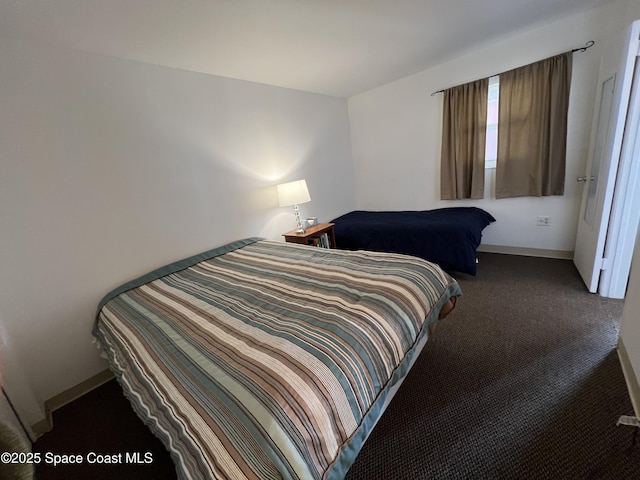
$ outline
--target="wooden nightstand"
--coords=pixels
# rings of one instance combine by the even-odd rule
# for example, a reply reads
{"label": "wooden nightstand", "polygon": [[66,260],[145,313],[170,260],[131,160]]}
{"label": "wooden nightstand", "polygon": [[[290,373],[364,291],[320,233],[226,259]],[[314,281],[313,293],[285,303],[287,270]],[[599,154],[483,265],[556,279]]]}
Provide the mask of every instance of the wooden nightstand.
{"label": "wooden nightstand", "polygon": [[286,242],[295,243],[318,246],[322,246],[322,237],[326,234],[329,243],[327,248],[336,248],[335,236],[334,235],[334,223],[323,223],[306,228],[305,233],[298,233],[295,231],[291,231],[284,234]]}

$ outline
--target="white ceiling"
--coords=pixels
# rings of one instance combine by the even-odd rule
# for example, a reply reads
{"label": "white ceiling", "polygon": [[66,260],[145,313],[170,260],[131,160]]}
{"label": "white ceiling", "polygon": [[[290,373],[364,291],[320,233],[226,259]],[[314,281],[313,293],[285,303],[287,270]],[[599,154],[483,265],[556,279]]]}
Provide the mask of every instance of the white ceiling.
{"label": "white ceiling", "polygon": [[613,0],[0,0],[0,37],[9,37],[25,42],[59,46],[161,65],[341,97],[347,97],[433,66],[474,46],[517,30],[587,10]]}

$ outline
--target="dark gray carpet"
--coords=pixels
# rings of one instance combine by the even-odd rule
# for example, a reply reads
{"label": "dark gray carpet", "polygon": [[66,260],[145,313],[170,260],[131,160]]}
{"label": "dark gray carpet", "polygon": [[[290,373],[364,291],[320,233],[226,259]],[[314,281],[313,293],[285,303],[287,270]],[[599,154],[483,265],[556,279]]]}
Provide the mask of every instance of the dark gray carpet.
{"label": "dark gray carpet", "polygon": [[[487,254],[480,254],[478,277],[456,275],[465,293],[453,313],[441,323],[348,474],[347,480],[391,479],[640,479],[640,445],[632,446],[632,427],[615,427],[618,416],[634,414],[615,349],[623,303],[588,294],[570,261]],[[36,442],[33,450],[72,453],[100,449],[106,452],[153,451],[154,464],[137,466],[133,471],[106,465],[82,471],[73,467],[64,470],[42,467],[36,470],[38,480],[65,478],[125,478],[148,479],[172,478],[169,456],[135,416],[115,383],[111,382],[54,414],[55,429]]]}
{"label": "dark gray carpet", "polygon": [[348,475],[347,479],[431,479],[472,478],[537,479],[640,478],[640,446],[630,451],[632,429],[615,426],[619,415],[633,413],[615,348],[623,302],[588,294],[571,261],[488,254],[480,254],[478,277],[458,276],[464,294],[453,313],[441,323],[403,386],[376,428]]}

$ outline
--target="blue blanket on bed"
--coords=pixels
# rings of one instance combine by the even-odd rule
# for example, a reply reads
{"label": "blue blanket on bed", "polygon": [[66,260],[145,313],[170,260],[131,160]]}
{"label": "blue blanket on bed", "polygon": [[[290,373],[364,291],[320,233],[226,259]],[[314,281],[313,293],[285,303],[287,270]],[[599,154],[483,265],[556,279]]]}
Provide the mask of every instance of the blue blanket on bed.
{"label": "blue blanket on bed", "polygon": [[438,264],[445,270],[476,274],[476,251],[481,242],[483,229],[496,219],[481,208],[471,207],[453,207],[424,211],[353,211],[333,220],[336,243],[339,248],[354,250],[368,250],[413,255]]}

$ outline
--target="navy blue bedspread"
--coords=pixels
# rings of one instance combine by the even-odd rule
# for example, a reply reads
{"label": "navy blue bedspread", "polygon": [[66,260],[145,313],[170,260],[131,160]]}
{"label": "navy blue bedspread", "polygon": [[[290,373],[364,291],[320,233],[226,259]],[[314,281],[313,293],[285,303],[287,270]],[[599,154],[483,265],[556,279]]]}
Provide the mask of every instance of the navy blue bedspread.
{"label": "navy blue bedspread", "polygon": [[476,251],[481,241],[483,229],[496,219],[481,208],[471,207],[454,207],[423,211],[353,211],[330,221],[335,224],[334,229],[337,247],[342,249],[359,250],[367,250],[406,254],[416,256],[438,264],[445,270],[476,274]]}

